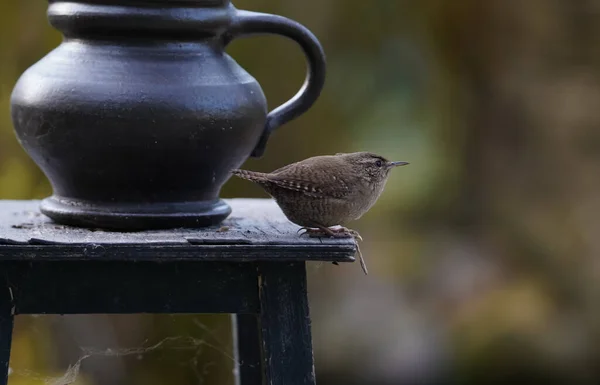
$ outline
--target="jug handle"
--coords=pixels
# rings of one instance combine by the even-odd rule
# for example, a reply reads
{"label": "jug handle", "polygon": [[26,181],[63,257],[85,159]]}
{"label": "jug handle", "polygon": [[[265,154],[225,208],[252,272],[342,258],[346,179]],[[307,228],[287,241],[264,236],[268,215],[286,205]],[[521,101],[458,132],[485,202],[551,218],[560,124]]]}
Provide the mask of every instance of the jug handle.
{"label": "jug handle", "polygon": [[265,151],[265,147],[271,133],[280,126],[296,118],[308,110],[319,97],[325,82],[326,64],[325,54],[321,45],[313,33],[301,24],[285,17],[269,14],[248,11],[236,10],[231,25],[223,35],[223,40],[225,45],[229,44],[233,39],[246,35],[269,34],[277,34],[292,39],[300,45],[307,59],[307,73],[304,83],[299,91],[289,100],[268,113],[264,130],[256,146],[251,154],[252,157],[261,157]]}

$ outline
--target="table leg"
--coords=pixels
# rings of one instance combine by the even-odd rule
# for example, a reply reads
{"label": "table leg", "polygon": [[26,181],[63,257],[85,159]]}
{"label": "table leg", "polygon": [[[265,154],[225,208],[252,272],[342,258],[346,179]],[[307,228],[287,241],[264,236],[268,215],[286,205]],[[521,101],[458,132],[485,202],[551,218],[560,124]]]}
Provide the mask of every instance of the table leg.
{"label": "table leg", "polygon": [[8,381],[8,372],[10,356],[11,344],[14,318],[13,311],[13,302],[10,290],[5,284],[0,287],[0,385],[6,385]]}
{"label": "table leg", "polygon": [[307,291],[305,262],[269,262],[258,264],[259,284],[259,292],[261,307],[260,319],[263,368],[267,385],[315,385],[315,379],[310,320]]}
{"label": "table leg", "polygon": [[232,314],[233,344],[235,359],[236,385],[262,385],[262,380],[260,340],[258,317],[256,314]]}

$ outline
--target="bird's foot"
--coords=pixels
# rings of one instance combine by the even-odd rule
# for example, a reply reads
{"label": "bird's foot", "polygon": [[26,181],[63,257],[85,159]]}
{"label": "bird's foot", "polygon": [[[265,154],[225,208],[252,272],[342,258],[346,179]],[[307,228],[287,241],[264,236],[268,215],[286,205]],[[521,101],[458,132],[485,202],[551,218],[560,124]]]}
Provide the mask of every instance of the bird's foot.
{"label": "bird's foot", "polygon": [[[322,227],[319,229],[326,233],[330,236],[340,238],[353,238],[358,241],[362,241],[363,240],[359,233],[355,230],[349,229],[344,227],[336,228],[338,229],[333,229],[325,227]],[[359,258],[360,265],[365,275],[368,275],[368,271],[361,251],[357,243],[357,251]]]}
{"label": "bird's foot", "polygon": [[[301,227],[298,231],[298,233],[300,233],[300,236],[305,235],[307,235],[312,238],[317,238],[322,237],[329,236],[329,233],[319,228],[318,228]],[[302,233],[299,232],[303,231]]]}
{"label": "bird's foot", "polygon": [[337,238],[353,238],[362,241],[362,238],[358,232],[354,230],[343,227],[334,229],[322,226],[324,227],[314,228],[303,227],[298,230],[298,232],[305,230],[301,235],[307,234],[309,237],[314,238],[328,237]]}
{"label": "bird's foot", "polygon": [[363,240],[359,233],[355,230],[349,229],[345,227],[342,227],[338,228],[334,228],[336,229],[328,228],[323,229],[329,236],[337,238],[354,238],[354,239],[362,241]]}
{"label": "bird's foot", "polygon": [[355,230],[350,229],[343,227],[341,227],[341,228],[333,230],[336,235],[336,237],[350,238],[351,237],[357,240],[363,241],[361,240],[363,240],[360,234]]}
{"label": "bird's foot", "polygon": [[[297,232],[304,231],[300,236],[306,234],[310,237],[315,238],[325,237],[344,238],[353,238],[362,241],[363,239],[357,231],[343,227],[338,228],[334,229],[323,226],[318,226],[318,228],[301,227]],[[361,251],[357,243],[357,251],[361,267],[365,275],[368,275],[368,271]],[[336,262],[331,262],[335,265],[339,264]]]}

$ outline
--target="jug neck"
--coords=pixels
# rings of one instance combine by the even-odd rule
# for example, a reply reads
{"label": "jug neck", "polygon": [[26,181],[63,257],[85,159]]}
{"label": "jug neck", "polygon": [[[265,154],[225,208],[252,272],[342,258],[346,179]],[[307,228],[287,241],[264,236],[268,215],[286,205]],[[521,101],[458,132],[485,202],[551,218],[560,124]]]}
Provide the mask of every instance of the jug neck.
{"label": "jug neck", "polygon": [[229,0],[94,0],[76,1],[50,0],[47,14],[51,25],[58,30],[67,38],[107,38],[120,36],[144,39],[170,39],[193,40],[217,36],[223,33],[231,22],[235,9]]}

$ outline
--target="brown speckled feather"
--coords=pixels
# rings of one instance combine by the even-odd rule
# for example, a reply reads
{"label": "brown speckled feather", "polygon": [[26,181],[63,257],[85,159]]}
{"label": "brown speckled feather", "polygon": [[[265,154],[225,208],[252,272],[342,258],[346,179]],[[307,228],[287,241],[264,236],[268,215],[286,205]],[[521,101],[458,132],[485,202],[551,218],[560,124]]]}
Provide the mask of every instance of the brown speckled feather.
{"label": "brown speckled feather", "polygon": [[317,156],[287,165],[270,173],[265,173],[243,170],[232,170],[233,174],[258,184],[275,199],[286,216],[293,222],[301,226],[313,227],[338,225],[360,218],[376,201],[383,190],[392,163],[375,154],[362,152],[358,153]]}
{"label": "brown speckled feather", "polygon": [[350,186],[353,186],[353,179],[357,178],[356,173],[352,172],[346,163],[336,157],[330,156],[317,156],[306,160],[302,162],[293,163],[267,174],[267,180],[272,183],[280,187],[295,191],[301,192],[310,196],[325,198],[325,197],[342,198],[346,196],[350,193]]}

